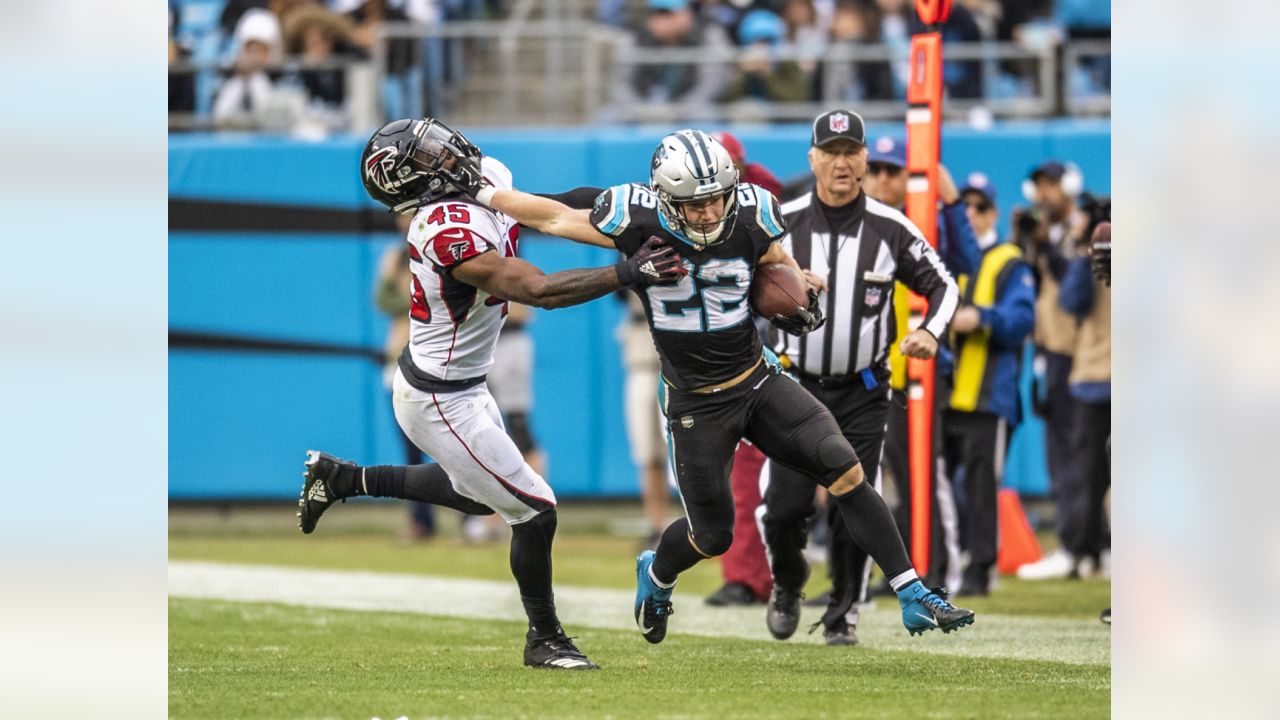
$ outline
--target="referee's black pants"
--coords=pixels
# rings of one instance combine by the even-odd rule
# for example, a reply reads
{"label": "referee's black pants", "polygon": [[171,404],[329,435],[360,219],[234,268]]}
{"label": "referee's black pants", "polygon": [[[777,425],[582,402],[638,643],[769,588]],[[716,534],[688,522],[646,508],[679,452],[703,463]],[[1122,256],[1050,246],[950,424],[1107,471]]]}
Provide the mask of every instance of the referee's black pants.
{"label": "referee's black pants", "polygon": [[[808,566],[803,556],[808,529],[815,513],[814,480],[791,468],[771,461],[767,486],[764,492],[763,538],[768,549],[775,583],[790,590],[801,591],[808,575]],[[869,391],[860,378],[853,376],[837,387],[825,387],[815,379],[800,377],[800,384],[830,410],[839,425],[842,434],[854,448],[863,468],[865,480],[879,490],[879,469],[890,395],[887,372],[877,376],[878,385]],[[866,577],[870,569],[870,557],[853,540],[835,503],[827,503],[830,530],[829,557],[833,588],[829,605],[821,621],[828,630],[841,630],[845,623],[845,615],[854,603],[865,599]]]}
{"label": "referee's black pants", "polygon": [[[927,582],[930,586],[949,585],[959,581],[960,542],[958,510],[949,472],[942,454],[944,419],[942,406],[950,396],[950,387],[940,376],[935,383],[935,409],[933,421],[933,439],[934,471],[931,476],[930,546]],[[897,497],[894,515],[906,546],[912,547],[911,533],[912,500],[909,455],[909,435],[906,390],[895,389],[891,397],[882,462],[884,471],[894,484]]]}
{"label": "referee's black pants", "polygon": [[961,523],[964,530],[965,546],[969,554],[969,565],[964,569],[963,588],[985,593],[989,588],[991,569],[997,561],[997,491],[1003,477],[1004,462],[1007,451],[1008,422],[993,413],[947,410],[944,415],[943,434],[943,452],[950,477],[956,481]]}

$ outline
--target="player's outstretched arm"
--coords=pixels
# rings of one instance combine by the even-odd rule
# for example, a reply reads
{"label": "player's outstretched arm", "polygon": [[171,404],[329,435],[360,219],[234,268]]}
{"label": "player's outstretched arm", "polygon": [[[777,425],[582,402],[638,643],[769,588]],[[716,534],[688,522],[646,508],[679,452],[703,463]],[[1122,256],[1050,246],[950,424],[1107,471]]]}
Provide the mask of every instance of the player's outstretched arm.
{"label": "player's outstretched arm", "polygon": [[516,190],[503,190],[485,186],[474,195],[477,202],[510,216],[522,224],[547,234],[562,237],[581,243],[612,249],[617,249],[612,239],[598,231],[590,222],[589,211],[573,209],[557,201]]}
{"label": "player's outstretched arm", "polygon": [[651,240],[630,258],[608,267],[560,271],[549,275],[526,261],[513,257],[504,257],[493,251],[485,252],[453,268],[452,273],[455,278],[497,297],[523,304],[549,309],[584,303],[625,287],[675,282],[686,272],[674,250],[655,239]]}

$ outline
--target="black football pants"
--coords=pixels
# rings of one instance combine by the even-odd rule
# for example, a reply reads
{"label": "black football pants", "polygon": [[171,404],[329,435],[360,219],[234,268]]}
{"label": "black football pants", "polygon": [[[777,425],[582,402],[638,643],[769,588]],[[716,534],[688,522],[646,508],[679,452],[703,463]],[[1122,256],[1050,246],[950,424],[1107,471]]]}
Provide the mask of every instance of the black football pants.
{"label": "black football pants", "polygon": [[[728,550],[733,538],[734,508],[730,478],[734,454],[739,440],[745,438],[778,464],[795,468],[811,499],[815,482],[827,487],[859,462],[856,452],[843,437],[832,414],[791,378],[780,374],[763,362],[743,382],[721,392],[701,394],[677,390],[663,383],[659,392],[668,430],[669,452],[687,518],[672,524],[660,544],[653,572],[661,578],[672,578],[704,557],[718,556]],[[686,553],[683,537],[686,533],[694,548]]]}
{"label": "black football pants", "polygon": [[997,491],[1002,480],[1008,437],[1008,425],[1004,419],[991,413],[948,410],[944,415],[943,450],[949,474],[952,478],[963,477],[962,486],[957,493],[961,498],[959,506],[966,547],[970,556],[963,582],[972,589],[988,589],[990,572],[997,559]]}

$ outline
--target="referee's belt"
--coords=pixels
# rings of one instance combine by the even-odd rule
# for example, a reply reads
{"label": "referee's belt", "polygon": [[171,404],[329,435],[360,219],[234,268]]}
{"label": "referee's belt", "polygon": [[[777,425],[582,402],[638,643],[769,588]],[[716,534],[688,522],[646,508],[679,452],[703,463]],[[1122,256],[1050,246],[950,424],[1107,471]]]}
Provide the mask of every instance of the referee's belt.
{"label": "referee's belt", "polygon": [[833,375],[821,375],[804,372],[797,369],[793,371],[798,378],[815,384],[824,389],[836,389],[860,384],[870,390],[875,388],[888,377],[888,372],[882,368],[878,370],[869,367],[851,374]]}

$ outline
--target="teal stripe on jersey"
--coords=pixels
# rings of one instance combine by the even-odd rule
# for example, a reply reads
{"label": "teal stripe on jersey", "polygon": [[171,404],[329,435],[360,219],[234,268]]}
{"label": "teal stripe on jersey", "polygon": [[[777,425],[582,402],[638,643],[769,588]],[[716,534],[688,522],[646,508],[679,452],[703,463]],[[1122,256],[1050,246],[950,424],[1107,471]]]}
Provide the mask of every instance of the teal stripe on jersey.
{"label": "teal stripe on jersey", "polygon": [[780,223],[773,212],[774,203],[769,193],[759,188],[755,188],[758,209],[757,212],[761,224],[771,236],[775,238],[783,234],[783,230]]}
{"label": "teal stripe on jersey", "polygon": [[615,187],[610,189],[612,206],[610,215],[608,219],[600,229],[602,233],[612,236],[620,227],[625,217],[625,204],[629,198],[625,196],[630,193],[620,193],[619,190],[627,190],[626,185],[621,188]]}

